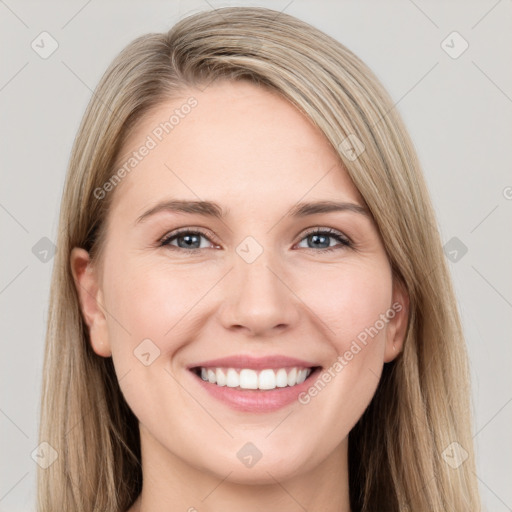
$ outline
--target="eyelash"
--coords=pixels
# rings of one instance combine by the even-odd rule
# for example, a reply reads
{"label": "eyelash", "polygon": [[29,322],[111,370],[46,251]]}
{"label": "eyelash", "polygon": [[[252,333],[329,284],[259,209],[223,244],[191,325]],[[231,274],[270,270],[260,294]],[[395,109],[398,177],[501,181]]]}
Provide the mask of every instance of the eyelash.
{"label": "eyelash", "polygon": [[[305,248],[307,250],[324,253],[345,248],[353,248],[353,242],[340,232],[331,228],[316,228],[305,233],[299,241],[299,242],[311,235],[318,234],[327,235],[331,238],[335,238],[341,245],[321,249]],[[197,253],[203,249],[199,248],[193,249],[188,249],[170,245],[170,242],[177,238],[179,235],[186,234],[201,235],[211,242],[208,234],[200,229],[182,228],[172,232],[160,239],[158,246],[161,247],[169,247],[173,250],[183,251],[186,253]]]}

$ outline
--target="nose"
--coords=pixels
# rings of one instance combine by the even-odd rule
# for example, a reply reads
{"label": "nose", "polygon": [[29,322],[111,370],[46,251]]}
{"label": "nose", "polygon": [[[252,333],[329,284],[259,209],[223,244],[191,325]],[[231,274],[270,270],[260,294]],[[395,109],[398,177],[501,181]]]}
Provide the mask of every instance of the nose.
{"label": "nose", "polygon": [[286,275],[274,261],[267,257],[268,252],[264,251],[262,255],[254,262],[248,263],[239,257],[228,277],[227,296],[223,302],[221,313],[221,320],[224,327],[230,330],[237,330],[242,331],[251,336],[272,336],[296,325],[300,317],[300,301],[294,293]]}

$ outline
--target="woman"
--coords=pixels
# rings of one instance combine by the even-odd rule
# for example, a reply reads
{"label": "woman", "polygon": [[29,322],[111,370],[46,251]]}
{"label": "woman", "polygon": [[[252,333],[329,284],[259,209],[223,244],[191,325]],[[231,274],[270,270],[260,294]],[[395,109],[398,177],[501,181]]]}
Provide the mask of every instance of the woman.
{"label": "woman", "polygon": [[58,460],[39,473],[39,510],[91,511],[209,510],[412,511],[480,510],[471,433],[469,373],[461,326],[432,208],[413,146],[393,103],[370,70],[339,42],[289,15],[262,8],[227,8],[188,17],[163,34],[151,34],[135,40],[116,58],[97,87],[76,138],[63,196],[47,336],[40,438],[56,449]]}

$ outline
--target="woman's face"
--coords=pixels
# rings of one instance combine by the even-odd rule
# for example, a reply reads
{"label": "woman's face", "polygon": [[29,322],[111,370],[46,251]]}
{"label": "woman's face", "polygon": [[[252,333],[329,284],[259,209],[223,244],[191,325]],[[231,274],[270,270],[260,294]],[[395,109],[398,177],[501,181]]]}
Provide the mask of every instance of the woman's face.
{"label": "woman's face", "polygon": [[[288,102],[268,90],[246,82],[218,82],[201,91],[191,89],[180,98],[162,104],[139,123],[124,146],[116,170],[128,162],[119,185],[102,189],[115,196],[108,217],[107,236],[100,268],[87,267],[87,252],[74,249],[72,262],[93,347],[100,356],[112,356],[122,392],[140,423],[143,446],[164,464],[179,460],[197,469],[241,482],[265,482],[312,470],[317,465],[346,452],[347,437],[374,395],[384,363],[392,360],[400,351],[406,324],[406,299],[393,284],[391,271],[379,233],[335,151],[320,132]],[[306,208],[304,203],[345,203],[338,209]],[[197,204],[175,210],[171,201]],[[198,202],[217,204],[198,207]]]}

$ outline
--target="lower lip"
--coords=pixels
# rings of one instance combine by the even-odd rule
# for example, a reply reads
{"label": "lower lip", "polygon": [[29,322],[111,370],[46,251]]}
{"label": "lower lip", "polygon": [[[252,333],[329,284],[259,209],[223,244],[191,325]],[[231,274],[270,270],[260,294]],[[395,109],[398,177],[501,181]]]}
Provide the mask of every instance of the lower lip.
{"label": "lower lip", "polygon": [[243,412],[262,413],[276,411],[298,400],[298,395],[307,390],[316,377],[321,372],[321,368],[316,368],[308,377],[305,381],[300,384],[271,390],[246,390],[225,386],[221,386],[205,381],[193,372],[189,370],[192,376],[210,395],[234,409]]}

